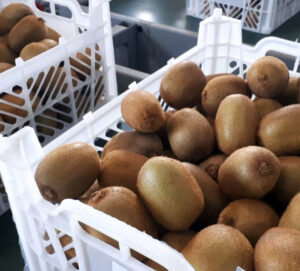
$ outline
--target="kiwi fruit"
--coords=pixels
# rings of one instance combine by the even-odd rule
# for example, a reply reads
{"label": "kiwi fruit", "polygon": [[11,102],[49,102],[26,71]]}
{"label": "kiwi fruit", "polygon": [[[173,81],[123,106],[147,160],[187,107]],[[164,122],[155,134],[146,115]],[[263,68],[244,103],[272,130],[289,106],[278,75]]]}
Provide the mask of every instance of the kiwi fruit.
{"label": "kiwi fruit", "polygon": [[224,153],[228,155],[232,153],[236,150],[243,147],[251,145],[255,145],[256,141],[256,134],[258,123],[258,116],[255,107],[253,103],[247,96],[239,94],[235,94],[226,97],[221,103],[218,109],[215,120],[215,127],[217,142],[220,150]]}
{"label": "kiwi fruit", "polygon": [[29,15],[20,20],[12,29],[9,34],[9,45],[14,51],[18,53],[28,44],[32,42],[37,42],[42,40],[46,38],[47,36],[47,26],[45,25],[45,21],[41,18],[39,18],[34,15]]}
{"label": "kiwi fruit", "polygon": [[7,6],[3,8],[0,14],[0,35],[3,35],[11,31],[12,28],[23,18],[29,15],[33,15],[34,13],[31,8],[24,4],[19,3],[15,3]]}
{"label": "kiwi fruit", "polygon": [[59,40],[59,39],[61,36],[59,33],[50,27],[48,25],[47,30],[47,36],[44,38],[49,39],[56,41],[58,44]]}
{"label": "kiwi fruit", "polygon": [[87,199],[88,201],[89,199],[93,193],[101,189],[100,185],[99,184],[98,180],[96,180],[80,197],[79,199],[82,201]]}
{"label": "kiwi fruit", "polygon": [[254,100],[254,104],[259,117],[259,120],[263,119],[266,115],[283,107],[282,106],[280,103],[273,99],[261,98]]}
{"label": "kiwi fruit", "polygon": [[293,229],[276,227],[267,231],[258,241],[254,251],[254,262],[256,271],[299,271],[300,265],[300,231]]}
{"label": "kiwi fruit", "polygon": [[48,47],[50,49],[58,45],[58,42],[54,41],[56,40],[48,39],[44,39],[39,42],[39,43],[44,45]]}
{"label": "kiwi fruit", "polygon": [[6,34],[2,36],[0,36],[0,43],[4,43],[4,44],[8,45],[8,36],[10,35]]}
{"label": "kiwi fruit", "polygon": [[204,198],[203,193],[197,182],[190,172],[178,161],[174,159],[161,156],[150,158],[142,167],[139,173],[137,183],[139,194],[151,213],[155,220],[165,228],[171,231],[183,231],[188,229],[191,225],[199,216],[202,212],[204,208]]}
{"label": "kiwi fruit", "polygon": [[[92,194],[89,200],[88,205],[113,217],[114,217],[143,232],[145,232],[155,238],[157,238],[157,229],[155,224],[153,220],[144,205],[135,193],[124,187],[120,187],[115,186],[111,187],[104,188]],[[82,226],[88,233],[101,240],[109,244],[114,247],[118,248],[118,242],[89,226],[82,224]],[[133,250],[132,255],[140,260],[142,260],[146,257],[134,251]]]}
{"label": "kiwi fruit", "polygon": [[190,172],[194,177],[198,183],[201,188],[203,192],[205,204],[204,209],[202,213],[195,223],[197,228],[199,228],[199,225],[204,226],[217,223],[217,220],[220,213],[227,204],[228,202],[218,185],[206,172],[197,166],[189,163],[182,163]]}
{"label": "kiwi fruit", "polygon": [[223,76],[218,76],[209,81],[206,85],[202,93],[202,106],[208,116],[215,117],[219,106],[222,100],[226,97],[233,94],[241,94],[249,96],[251,95],[246,81],[243,79],[235,75],[227,75]]}
{"label": "kiwi fruit", "polygon": [[200,161],[210,155],[214,149],[215,143],[214,130],[204,116],[195,110],[190,108],[186,108],[178,111],[173,114],[169,119],[167,125],[167,129],[168,137],[172,152],[182,161],[185,161],[195,163]]}
{"label": "kiwi fruit", "polygon": [[283,214],[279,222],[279,227],[292,228],[300,231],[300,192],[298,192],[292,199],[289,204],[287,208]]}
{"label": "kiwi fruit", "polygon": [[216,74],[206,75],[206,79],[207,83],[213,79],[217,77],[222,76],[233,75],[230,73],[220,73]]}
{"label": "kiwi fruit", "polygon": [[41,54],[46,51],[49,50],[49,47],[41,43],[37,42],[33,42],[27,45],[22,49],[20,53],[20,57],[25,61],[30,59],[40,54]]}
{"label": "kiwi fruit", "polygon": [[0,43],[0,62],[4,62],[15,65],[15,58],[17,57],[15,53],[9,48],[7,44],[3,43]]}
{"label": "kiwi fruit", "polygon": [[183,250],[186,245],[196,234],[194,231],[188,230],[187,231],[177,232],[168,232],[162,237],[162,241],[163,241],[176,250],[180,252]]}
{"label": "kiwi fruit", "polygon": [[295,105],[286,106],[269,114],[262,119],[259,127],[258,134],[259,140],[261,145],[269,149],[273,152],[278,156],[289,155],[296,155],[300,153],[300,121],[299,123],[300,115],[300,103]]}
{"label": "kiwi fruit", "polygon": [[219,170],[219,177],[218,179],[221,190],[231,199],[249,198],[257,199],[261,198],[271,191],[274,187],[280,175],[280,163],[277,157],[270,151],[268,149],[256,146],[249,146],[237,150],[233,153],[224,161]]}
{"label": "kiwi fruit", "polygon": [[100,172],[99,184],[104,187],[111,186],[122,186],[127,188],[137,193],[137,179],[138,173],[142,166],[148,159],[147,157],[136,153],[123,150],[114,150],[106,155],[102,161],[101,174]]}
{"label": "kiwi fruit", "polygon": [[165,150],[169,150],[170,149],[170,145],[168,140],[167,129],[167,123],[170,117],[177,111],[173,110],[170,110],[172,111],[166,111],[164,112],[165,116],[165,122],[161,129],[157,132],[157,134],[160,138],[163,145],[163,147]]}
{"label": "kiwi fruit", "polygon": [[142,90],[137,90],[131,92],[124,97],[121,103],[121,109],[122,115],[126,122],[134,129],[140,132],[149,133],[153,133],[159,131],[163,126],[165,122],[165,115],[163,109],[154,95],[146,91]]}
{"label": "kiwi fruit", "polygon": [[64,145],[57,148],[45,156],[39,164],[35,173],[35,179],[42,196],[47,200],[53,203],[59,203],[64,199],[68,198],[75,199],[79,198],[94,182],[97,179],[100,172],[100,160],[97,151],[93,147],[86,143],[80,142],[75,142],[73,143]]}
{"label": "kiwi fruit", "polygon": [[218,177],[219,169],[223,162],[226,160],[227,156],[226,156],[222,154],[217,154],[211,156],[204,161],[199,164],[199,167],[205,171],[216,181],[218,181]]}
{"label": "kiwi fruit", "polygon": [[281,104],[284,106],[298,103],[298,93],[300,89],[300,77],[290,77],[288,86],[277,99],[280,103]]}
{"label": "kiwi fruit", "polygon": [[134,131],[127,132],[123,132],[116,135],[109,141],[106,144],[103,149],[101,156],[102,160],[110,151],[121,149],[133,152],[149,157],[156,156],[162,154],[163,148],[162,143],[160,139],[157,135],[153,134],[147,134],[141,133]]}
{"label": "kiwi fruit", "polygon": [[14,65],[8,63],[2,62],[0,62],[0,73],[1,73],[14,67]]}
{"label": "kiwi fruit", "polygon": [[145,266],[146,265],[157,271],[168,271],[167,269],[160,265],[156,262],[152,260],[148,260],[145,262]]}
{"label": "kiwi fruit", "polygon": [[206,118],[209,123],[212,127],[213,128],[214,128],[215,118],[207,116],[206,117]]}
{"label": "kiwi fruit", "polygon": [[239,231],[229,226],[220,224],[216,224],[203,229],[186,245],[182,252],[183,255],[186,259],[193,267],[197,271],[234,271],[238,266],[248,271],[253,271],[253,249],[250,243],[244,235]]}
{"label": "kiwi fruit", "polygon": [[279,161],[281,165],[281,171],[280,176],[272,192],[272,196],[276,199],[276,201],[281,203],[288,204],[293,197],[300,191],[300,157],[296,156],[288,156],[284,157],[279,157]]}
{"label": "kiwi fruit", "polygon": [[239,199],[241,200],[236,200],[228,204],[219,215],[218,222],[220,224],[224,224],[235,228],[242,232],[248,239],[253,246],[254,247],[259,238],[269,229],[278,225],[278,216],[274,210],[264,202],[259,200],[247,199]]}
{"label": "kiwi fruit", "polygon": [[167,104],[176,109],[181,109],[185,107],[193,107],[201,102],[201,95],[202,91],[206,84],[206,79],[200,67],[195,63],[191,61],[183,61],[173,66],[167,73],[166,73],[162,79],[160,87],[160,94],[161,96]]}
{"label": "kiwi fruit", "polygon": [[289,82],[289,71],[285,63],[279,59],[275,57],[271,56],[265,56],[255,61],[250,67],[247,72],[247,81],[250,88],[253,93],[259,97],[266,98],[275,98],[281,95],[288,86]]}

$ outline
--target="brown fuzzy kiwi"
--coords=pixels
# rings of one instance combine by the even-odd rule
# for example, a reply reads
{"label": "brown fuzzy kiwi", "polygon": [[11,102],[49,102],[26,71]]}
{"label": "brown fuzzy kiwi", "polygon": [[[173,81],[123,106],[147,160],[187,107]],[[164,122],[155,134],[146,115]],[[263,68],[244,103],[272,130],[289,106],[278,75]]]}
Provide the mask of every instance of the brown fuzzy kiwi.
{"label": "brown fuzzy kiwi", "polygon": [[46,51],[49,50],[49,47],[39,42],[33,42],[29,44],[28,44],[22,49],[20,53],[20,57],[25,61],[30,59],[36,56],[41,54]]}
{"label": "brown fuzzy kiwi", "polygon": [[44,39],[42,40],[38,43],[45,45],[50,49],[58,45],[58,42],[54,41],[56,40],[48,39]]}
{"label": "brown fuzzy kiwi", "polygon": [[289,204],[282,216],[279,223],[279,227],[292,228],[300,231],[300,192],[298,192],[292,199]]}
{"label": "brown fuzzy kiwi", "polygon": [[[128,189],[127,188],[114,186],[115,187],[110,187],[104,188],[92,194],[88,204],[94,208],[120,220],[141,231],[145,232],[155,238],[157,238],[157,229],[155,224],[147,210],[144,205],[135,193]],[[88,233],[101,240],[115,247],[118,247],[118,243],[114,240],[98,231],[88,226],[83,224],[82,226]],[[142,260],[146,257],[134,251],[133,250],[132,255],[140,260]]]}
{"label": "brown fuzzy kiwi", "polygon": [[178,111],[173,114],[170,118],[167,124],[167,130],[169,142],[172,150],[175,155],[182,161],[184,161],[196,163],[205,158],[211,154],[213,150],[215,145],[214,130],[204,116],[195,110],[190,108],[186,108]]}
{"label": "brown fuzzy kiwi", "polygon": [[122,186],[127,188],[137,193],[138,191],[136,186],[138,173],[141,168],[148,159],[147,157],[136,153],[123,150],[114,150],[106,155],[104,159],[102,160],[102,164],[99,181],[99,185],[104,187],[113,186]]}
{"label": "brown fuzzy kiwi", "polygon": [[203,229],[189,242],[182,252],[183,255],[196,271],[235,271],[238,266],[248,271],[253,271],[253,249],[250,243],[244,235],[239,231],[231,227],[225,225],[217,224],[218,225],[213,225]]}
{"label": "brown fuzzy kiwi", "polygon": [[0,62],[0,73],[1,73],[14,67],[14,65],[8,63],[2,62]]}
{"label": "brown fuzzy kiwi", "polygon": [[299,271],[300,263],[300,231],[293,229],[276,227],[269,230],[259,239],[255,248],[254,256],[255,271]]}
{"label": "brown fuzzy kiwi", "polygon": [[17,58],[16,54],[9,48],[7,44],[3,43],[0,43],[0,62],[4,62],[15,65],[15,58]]}
{"label": "brown fuzzy kiwi", "polygon": [[255,107],[253,103],[247,96],[239,94],[235,94],[226,97],[221,103],[218,109],[217,114],[215,120],[215,128],[217,140],[218,145],[220,150],[224,153],[228,155],[238,149],[242,147],[251,145],[255,145],[256,137],[256,133],[258,125],[258,118],[257,113]]}
{"label": "brown fuzzy kiwi", "polygon": [[8,39],[9,35],[8,34],[4,34],[6,35],[0,36],[0,43],[4,43],[4,44],[8,45]]}
{"label": "brown fuzzy kiwi", "polygon": [[59,39],[61,36],[58,32],[50,27],[47,27],[47,34],[46,39],[50,39],[56,41],[58,44],[59,40]]}
{"label": "brown fuzzy kiwi", "polygon": [[195,178],[201,188],[203,192],[205,204],[204,209],[202,213],[197,220],[195,224],[198,229],[200,224],[200,226],[205,226],[216,223],[219,215],[228,202],[223,193],[220,189],[217,183],[203,170],[197,166],[189,163],[182,163],[192,174]]}
{"label": "brown fuzzy kiwi", "polygon": [[46,38],[47,36],[47,26],[45,25],[45,21],[41,18],[39,18],[34,15],[29,15],[20,20],[12,29],[9,34],[9,45],[14,51],[18,53],[28,44],[32,42],[37,42],[42,40]]}
{"label": "brown fuzzy kiwi", "polygon": [[142,90],[138,90],[128,93],[123,99],[121,103],[121,109],[122,115],[126,122],[133,128],[140,132],[151,133],[159,131],[163,126],[165,122],[165,117],[163,109],[154,95],[146,91]]}
{"label": "brown fuzzy kiwi", "polygon": [[263,119],[266,115],[283,107],[282,106],[280,103],[273,99],[261,98],[254,100],[254,104],[259,117],[259,120]]}
{"label": "brown fuzzy kiwi", "polygon": [[233,75],[230,73],[220,73],[216,74],[206,75],[206,79],[207,83],[213,79],[220,76],[224,76]]}
{"label": "brown fuzzy kiwi", "polygon": [[168,245],[180,252],[183,250],[186,245],[196,234],[194,231],[188,230],[187,231],[177,232],[168,232],[162,237],[162,241],[166,242]]}
{"label": "brown fuzzy kiwi", "polygon": [[300,191],[300,157],[296,156],[287,156],[285,157],[279,157],[279,161],[281,165],[281,171],[280,176],[273,190],[272,191],[272,195],[278,202],[288,204],[293,197]]}
{"label": "brown fuzzy kiwi", "polygon": [[271,56],[266,56],[261,58],[260,58],[253,63],[248,70],[247,75],[247,81],[250,88],[253,93],[258,96],[264,98],[274,98],[280,96],[283,92],[288,86],[289,80],[289,72],[287,67],[285,63],[279,59],[275,57]]}
{"label": "brown fuzzy kiwi", "polygon": [[278,156],[289,155],[295,155],[300,153],[300,104],[294,105],[286,106],[269,114],[262,119],[259,127],[258,134],[259,140],[261,145],[269,149],[273,152]]}
{"label": "brown fuzzy kiwi", "polygon": [[254,247],[259,238],[269,229],[278,225],[278,216],[274,210],[264,202],[258,200],[248,199],[239,199],[241,200],[236,200],[228,204],[220,214],[218,219],[218,223],[227,225],[235,228],[242,232],[248,239],[253,246]]}
{"label": "brown fuzzy kiwi", "polygon": [[182,231],[187,230],[203,211],[204,207],[204,198],[203,193],[197,182],[190,172],[177,160],[160,156],[162,157],[154,157],[148,160],[142,167],[139,173],[137,183],[138,191],[146,205],[156,221],[168,230],[175,231]]}
{"label": "brown fuzzy kiwi", "polygon": [[246,95],[250,97],[251,94],[248,88],[247,82],[243,79],[235,75],[226,75],[224,76],[220,76],[216,77],[209,82],[205,87],[202,93],[202,104],[203,108],[209,117],[210,116],[215,117],[219,106],[222,100],[226,97],[233,94],[241,94]]}
{"label": "brown fuzzy kiwi", "polygon": [[219,170],[219,185],[222,191],[229,197],[233,199],[248,198],[258,199],[261,198],[271,191],[275,185],[280,175],[280,163],[277,157],[269,150],[258,146],[249,146],[237,150],[228,157],[221,166]]}
{"label": "brown fuzzy kiwi", "polygon": [[219,169],[223,162],[226,160],[227,156],[226,156],[222,154],[218,154],[210,156],[208,159],[207,159],[199,164],[199,167],[205,171],[216,181],[218,181],[218,177]]}
{"label": "brown fuzzy kiwi", "polygon": [[18,3],[13,3],[3,8],[0,14],[0,35],[3,35],[10,32],[13,27],[23,18],[29,15],[33,15],[34,13],[30,7],[24,4]]}
{"label": "brown fuzzy kiwi", "polygon": [[288,86],[278,98],[277,96],[277,100],[284,106],[298,103],[298,94],[300,90],[300,77],[290,77]]}
{"label": "brown fuzzy kiwi", "polygon": [[100,170],[100,160],[97,151],[93,147],[86,143],[78,142],[64,145],[57,148],[44,157],[38,166],[35,173],[35,179],[42,195],[45,199],[53,203],[58,203],[67,198],[77,199],[89,188],[98,177]]}
{"label": "brown fuzzy kiwi", "polygon": [[107,142],[103,149],[101,156],[102,160],[110,151],[121,149],[133,152],[149,157],[156,156],[162,154],[163,148],[160,138],[154,134],[148,134],[140,133],[135,131],[126,132],[120,133],[114,136],[111,140]]}
{"label": "brown fuzzy kiwi", "polygon": [[201,102],[201,94],[203,89],[206,84],[206,79],[200,67],[195,63],[191,61],[182,61],[171,68],[164,76],[161,82],[160,88],[160,92],[161,96],[167,104],[176,109],[181,109],[185,107],[193,107]]}

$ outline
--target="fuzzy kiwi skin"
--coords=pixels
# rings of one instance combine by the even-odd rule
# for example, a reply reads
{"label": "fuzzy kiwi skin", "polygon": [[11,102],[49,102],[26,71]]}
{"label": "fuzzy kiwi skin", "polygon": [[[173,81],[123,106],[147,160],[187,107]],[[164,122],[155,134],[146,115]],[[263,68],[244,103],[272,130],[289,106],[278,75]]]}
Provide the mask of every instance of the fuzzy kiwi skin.
{"label": "fuzzy kiwi skin", "polygon": [[214,78],[207,83],[202,93],[202,106],[208,116],[215,117],[219,106],[222,100],[226,97],[233,94],[242,94],[250,97],[251,93],[248,88],[247,82],[243,79],[235,75],[226,75],[224,76],[219,76]]}
{"label": "fuzzy kiwi skin", "polygon": [[220,76],[228,76],[233,74],[230,73],[220,73],[216,74],[206,75],[206,79],[207,83],[213,79]]}
{"label": "fuzzy kiwi skin", "polygon": [[0,62],[0,73],[1,73],[14,67],[14,65],[8,63],[2,62]]}
{"label": "fuzzy kiwi skin", "polygon": [[136,131],[131,131],[129,132],[123,132],[116,135],[109,141],[105,145],[101,155],[102,160],[109,152],[115,150],[122,149],[143,155],[149,157],[156,156],[162,154],[163,148],[162,142],[158,136],[154,134],[150,134],[140,133]]}
{"label": "fuzzy kiwi skin", "polygon": [[159,131],[163,126],[165,122],[165,115],[163,109],[154,95],[146,91],[142,90],[139,90],[128,93],[123,99],[121,103],[121,109],[122,115],[126,122],[133,128],[140,132],[149,133],[153,133]]}
{"label": "fuzzy kiwi skin", "polygon": [[239,266],[245,270],[249,271],[253,271],[253,249],[250,243],[244,235],[239,231],[226,225],[216,224],[203,229],[189,242],[182,252],[183,255],[190,264],[194,267],[195,271],[233,271]]}
{"label": "fuzzy kiwi skin", "polygon": [[247,96],[239,94],[235,94],[226,97],[221,103],[218,109],[217,114],[215,120],[215,130],[219,149],[225,154],[229,155],[236,150],[243,147],[251,145],[255,145],[256,141],[256,135],[258,124],[258,116],[255,107],[253,103]]}
{"label": "fuzzy kiwi skin", "polygon": [[293,229],[276,227],[267,231],[259,240],[255,248],[254,255],[254,262],[256,271],[297,271],[299,270],[300,262],[300,231]]}
{"label": "fuzzy kiwi skin", "polygon": [[272,196],[274,197],[277,202],[281,203],[288,204],[293,197],[300,191],[300,157],[296,156],[287,156],[283,157],[278,158],[281,165],[281,171],[280,176],[272,192]]}
{"label": "fuzzy kiwi skin", "polygon": [[57,31],[49,27],[47,27],[47,34],[46,38],[49,39],[56,41],[58,44],[59,40],[59,39],[61,36]]}
{"label": "fuzzy kiwi skin", "polygon": [[176,109],[181,109],[187,107],[193,107],[201,102],[201,94],[203,89],[206,84],[206,79],[200,67],[195,63],[191,61],[182,61],[173,67],[166,73],[161,82],[160,88],[160,92],[161,96],[167,104]]}
{"label": "fuzzy kiwi skin", "polygon": [[58,45],[58,44],[55,40],[49,39],[44,39],[39,42],[39,43],[45,45],[50,49]]}
{"label": "fuzzy kiwi skin", "polygon": [[168,245],[175,249],[179,252],[181,252],[189,241],[197,234],[193,231],[189,230],[186,231],[178,232],[168,232],[162,237],[162,241],[166,242]]}
{"label": "fuzzy kiwi skin", "polygon": [[256,146],[249,146],[237,150],[228,157],[221,166],[219,170],[219,185],[221,189],[225,194],[227,196],[232,199],[248,198],[259,199],[263,197],[273,189],[280,175],[280,163],[277,157],[270,151],[268,149]]}
{"label": "fuzzy kiwi skin", "polygon": [[300,115],[300,104],[294,105],[286,106],[267,115],[261,120],[258,132],[259,141],[261,145],[269,149],[273,152],[278,156],[291,155],[296,155],[300,153],[300,121],[299,123]]}
{"label": "fuzzy kiwi skin", "polygon": [[250,67],[247,73],[247,81],[250,88],[253,93],[259,97],[266,98],[274,98],[280,96],[283,92],[288,86],[289,80],[289,72],[287,67],[284,62],[279,59],[272,56],[265,56],[255,61]]}
{"label": "fuzzy kiwi skin", "polygon": [[292,228],[300,231],[300,192],[298,192],[292,199],[289,204],[282,216],[279,222],[279,227],[290,228]]}
{"label": "fuzzy kiwi skin", "polygon": [[18,53],[28,44],[32,42],[37,42],[42,40],[46,38],[47,36],[47,27],[43,19],[39,18],[34,15],[29,15],[20,20],[12,29],[9,34],[9,45],[14,51]]}
{"label": "fuzzy kiwi skin", "polygon": [[298,103],[298,93],[300,90],[300,77],[290,77],[288,86],[279,97],[277,97],[278,102],[284,106]]}
{"label": "fuzzy kiwi skin", "polygon": [[225,206],[227,205],[228,201],[221,190],[216,182],[203,170],[197,166],[190,163],[182,163],[192,174],[198,183],[201,188],[203,192],[205,204],[204,209],[202,213],[197,220],[194,225],[198,228],[212,224],[217,223],[218,216]]}
{"label": "fuzzy kiwi skin", "polygon": [[101,189],[101,187],[98,182],[98,180],[97,180],[80,196],[79,200],[84,201],[88,201],[92,194],[97,191]]}
{"label": "fuzzy kiwi skin", "polygon": [[99,180],[99,185],[104,187],[113,186],[122,186],[127,188],[137,193],[138,191],[136,186],[138,173],[141,168],[148,158],[142,155],[124,150],[116,150],[107,154],[102,161],[102,165]]}
{"label": "fuzzy kiwi skin", "polygon": [[161,156],[162,157],[154,157],[148,160],[142,167],[139,173],[137,184],[138,190],[141,197],[150,212],[156,221],[165,228],[171,231],[183,231],[188,229],[191,225],[199,216],[202,212],[204,208],[204,198],[203,193],[197,182],[190,172],[177,160]]}
{"label": "fuzzy kiwi skin", "polygon": [[35,179],[42,196],[47,200],[53,203],[58,203],[67,198],[76,199],[80,197],[93,183],[97,179],[100,172],[100,160],[97,151],[91,146],[82,142],[74,142],[76,143],[67,144],[57,148],[44,157],[38,166],[35,173]]}
{"label": "fuzzy kiwi skin", "polygon": [[15,63],[15,58],[17,58],[16,54],[10,49],[8,45],[4,43],[0,43],[0,62],[5,62],[14,65]]}
{"label": "fuzzy kiwi skin", "polygon": [[223,224],[234,227],[242,232],[248,239],[253,246],[254,247],[259,238],[269,229],[278,225],[279,218],[275,211],[272,208],[262,201],[250,199],[239,199],[241,200],[236,200],[228,204],[219,215],[218,222],[219,224]]}
{"label": "fuzzy kiwi skin", "polygon": [[25,61],[30,59],[40,54],[41,54],[46,51],[49,50],[49,47],[43,44],[36,42],[34,42],[27,45],[22,49],[20,53],[20,57]]}
{"label": "fuzzy kiwi skin", "polygon": [[171,149],[176,156],[182,161],[197,163],[211,154],[214,148],[215,144],[214,130],[204,116],[195,110],[190,108],[186,108],[178,111],[173,114],[169,119],[167,125],[167,129],[168,137]]}
{"label": "fuzzy kiwi skin", "polygon": [[216,181],[218,181],[218,177],[219,169],[223,162],[226,160],[227,156],[222,154],[217,154],[211,156],[204,161],[199,164],[199,167],[205,171]]}
{"label": "fuzzy kiwi skin", "polygon": [[165,116],[165,122],[161,129],[156,133],[159,137],[160,138],[163,145],[164,150],[166,150],[170,149],[170,145],[168,140],[167,129],[167,123],[170,118],[176,111],[175,110],[172,110],[164,112]]}
{"label": "fuzzy kiwi skin", "polygon": [[[110,187],[104,188],[92,194],[89,200],[88,205],[111,216],[116,218],[141,231],[145,232],[155,238],[157,238],[157,228],[153,220],[142,202],[136,194],[130,190],[124,187],[112,186],[114,187]],[[82,226],[88,233],[101,240],[115,247],[118,247],[118,242],[100,232],[89,226],[82,224]],[[132,255],[140,260],[144,260],[144,256],[134,251],[133,250]]]}
{"label": "fuzzy kiwi skin", "polygon": [[26,5],[19,3],[15,3],[7,6],[3,8],[0,14],[0,35],[3,35],[10,32],[11,29],[23,18],[29,15],[33,15],[34,13],[31,8]]}
{"label": "fuzzy kiwi skin", "polygon": [[280,103],[273,99],[261,98],[254,100],[254,104],[260,120],[262,119],[268,114],[281,108],[282,108],[282,105]]}

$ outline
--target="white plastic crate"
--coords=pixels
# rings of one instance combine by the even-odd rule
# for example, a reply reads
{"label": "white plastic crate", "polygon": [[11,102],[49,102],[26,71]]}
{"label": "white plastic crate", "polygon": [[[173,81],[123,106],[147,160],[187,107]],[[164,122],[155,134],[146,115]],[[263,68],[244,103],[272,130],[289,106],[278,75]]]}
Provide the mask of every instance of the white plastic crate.
{"label": "white plastic crate", "polygon": [[269,34],[274,30],[300,11],[300,0],[186,0],[186,10],[187,14],[202,19],[206,18],[212,14],[214,8],[221,8],[224,15],[241,20],[244,29],[265,34]]}
{"label": "white plastic crate", "polygon": [[[9,135],[28,125],[34,128],[41,143],[45,145],[79,121],[88,111],[94,111],[117,95],[114,54],[112,39],[109,4],[109,0],[90,0],[89,13],[84,13],[76,0],[49,0],[42,2],[49,6],[49,13],[41,11],[36,7],[35,0],[0,0],[0,10],[11,3],[23,3],[31,7],[37,16],[41,17],[45,20],[47,25],[59,32],[62,36],[58,46],[25,62],[19,57],[16,61],[16,66],[0,75],[0,103],[18,110],[15,114],[0,109],[0,134]],[[69,9],[72,18],[66,18],[56,14],[59,6],[63,6]],[[7,209],[6,198],[4,194],[0,192],[0,215]],[[86,62],[91,61],[90,66],[83,62],[78,57],[85,56]],[[6,97],[14,98],[15,102],[8,101]]]}
{"label": "white plastic crate", "polygon": [[[167,65],[137,84],[131,84],[129,90],[101,108],[94,113],[88,113],[83,120],[46,146],[42,148],[32,128],[26,127],[8,138],[4,137],[0,138],[0,168],[14,218],[30,271],[38,271],[43,270],[50,271],[75,270],[72,264],[77,262],[80,270],[89,271],[99,270],[110,271],[130,271],[153,270],[130,256],[130,248],[152,259],[172,271],[192,271],[193,269],[181,254],[165,244],[134,228],[110,216],[96,210],[76,200],[66,199],[59,205],[53,205],[42,198],[37,187],[34,177],[36,167],[45,155],[59,146],[76,141],[82,141],[91,144],[100,152],[104,145],[114,134],[130,129],[122,119],[120,105],[123,98],[128,92],[139,89],[144,89],[156,95],[167,111],[168,107],[159,97],[159,88],[162,77],[175,64],[183,60],[191,60],[200,65],[206,74],[225,72],[231,72],[243,76],[251,63],[272,51],[291,56],[293,64],[289,66],[291,75],[299,75],[300,45],[292,42],[276,38],[266,38],[262,40],[254,47],[242,45],[240,21],[221,16],[221,10],[216,10],[213,17],[208,18],[200,24],[198,44],[178,58],[170,60]],[[119,242],[120,249],[116,249],[86,233],[79,225],[79,221],[99,230]],[[70,235],[74,241],[66,247],[62,248],[58,238],[65,234]],[[70,260],[65,257],[64,251],[74,247],[77,257]],[[44,249],[51,243],[56,253],[51,256]],[[42,238],[46,231],[51,239],[46,241]],[[55,231],[60,230],[60,235]]]}

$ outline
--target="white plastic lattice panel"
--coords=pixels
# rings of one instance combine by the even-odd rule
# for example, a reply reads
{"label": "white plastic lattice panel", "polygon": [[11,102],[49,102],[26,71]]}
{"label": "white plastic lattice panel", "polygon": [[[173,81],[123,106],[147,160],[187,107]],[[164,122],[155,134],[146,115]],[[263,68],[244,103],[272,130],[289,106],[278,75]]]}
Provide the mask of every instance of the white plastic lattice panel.
{"label": "white plastic lattice panel", "polygon": [[218,8],[222,9],[224,15],[241,20],[243,24],[243,29],[266,34],[270,33],[300,11],[300,1],[296,0],[278,0],[274,1],[266,0],[186,0],[186,10],[187,14],[196,17],[203,19],[211,15],[214,9]]}
{"label": "white plastic lattice panel", "polygon": [[[100,152],[113,135],[130,129],[122,118],[120,107],[123,97],[131,91],[143,88],[156,96],[166,111],[170,108],[159,96],[159,87],[164,74],[174,65],[183,60],[193,61],[199,65],[207,72],[229,72],[243,76],[251,64],[258,58],[272,52],[289,55],[293,62],[288,65],[291,75],[299,76],[300,45],[295,43],[276,38],[266,38],[262,40],[254,47],[246,46],[241,43],[241,35],[240,22],[236,20],[222,16],[221,11],[216,11],[214,15],[201,23],[199,33],[199,42],[196,46],[177,58],[169,61],[167,65],[137,84],[131,84],[129,90],[93,113],[88,113],[83,120],[42,148],[32,128],[26,127],[9,137],[0,139],[0,169],[11,206],[18,232],[27,262],[31,271],[76,270],[77,263],[79,270],[89,271],[104,270],[111,271],[117,268],[129,271],[149,271],[153,270],[131,256],[131,249],[158,263],[170,271],[194,271],[181,254],[167,245],[136,229],[114,218],[96,210],[76,200],[66,199],[59,205],[53,205],[42,198],[40,194],[34,179],[35,169],[43,157],[48,153],[61,145],[77,141],[87,142]],[[119,250],[88,234],[82,227],[82,223],[95,229],[117,241],[119,245]],[[221,30],[225,33],[231,32],[235,39],[230,39],[217,35]],[[62,245],[61,238],[66,235],[70,237],[69,241]],[[50,254],[46,249],[50,244],[55,252]],[[74,249],[73,254],[65,253],[70,250]],[[46,232],[49,238],[44,238]]]}
{"label": "white plastic lattice panel", "polygon": [[[11,135],[25,126],[31,126],[35,131],[40,142],[45,145],[77,123],[87,112],[94,111],[117,95],[114,55],[112,39],[109,5],[109,0],[90,0],[89,13],[84,13],[76,0],[65,1],[61,0],[48,0],[43,2],[47,8],[43,11],[37,8],[35,0],[25,0],[21,1],[3,0],[0,4],[0,10],[11,3],[23,3],[31,7],[36,15],[43,18],[48,26],[53,28],[62,35],[59,45],[27,61],[23,62],[21,58],[16,59],[16,66],[0,74],[0,133],[6,136]],[[68,7],[70,18],[63,17],[57,12],[60,6]],[[8,205],[0,199],[0,212],[6,210]]]}

